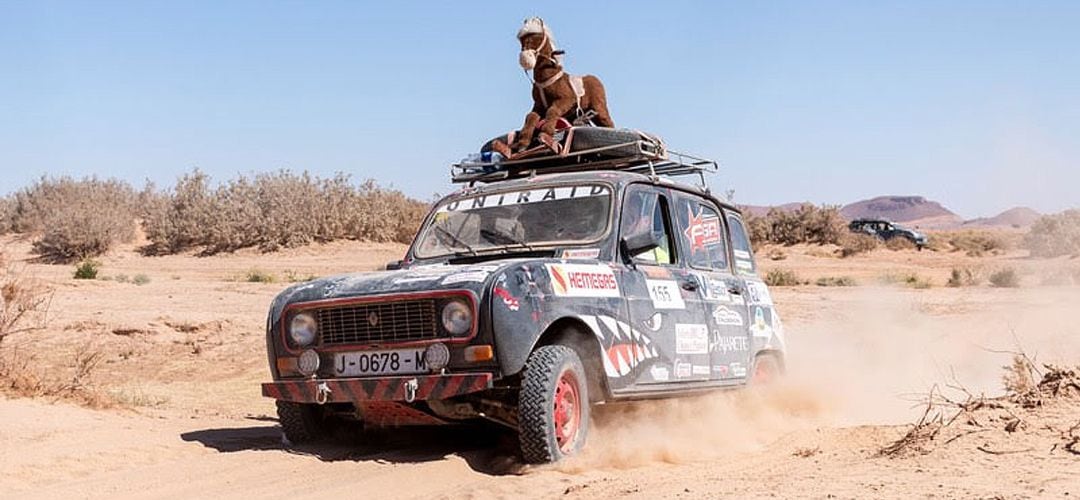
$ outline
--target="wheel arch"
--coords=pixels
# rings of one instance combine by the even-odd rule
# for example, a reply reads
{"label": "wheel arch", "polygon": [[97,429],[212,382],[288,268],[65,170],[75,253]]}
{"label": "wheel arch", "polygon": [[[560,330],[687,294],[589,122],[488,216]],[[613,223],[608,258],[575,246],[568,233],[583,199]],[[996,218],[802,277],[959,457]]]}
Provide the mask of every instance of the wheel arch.
{"label": "wheel arch", "polygon": [[777,361],[782,375],[787,373],[786,359],[784,351],[777,349],[769,348],[767,349],[763,349],[754,354],[754,361],[763,356],[769,356],[774,358]]}
{"label": "wheel arch", "polygon": [[596,334],[590,326],[578,317],[563,317],[551,323],[538,338],[531,350],[550,345],[564,345],[573,349],[578,355],[586,371],[588,386],[588,391],[590,402],[598,402],[606,400],[611,397],[607,379],[602,363],[602,347]]}

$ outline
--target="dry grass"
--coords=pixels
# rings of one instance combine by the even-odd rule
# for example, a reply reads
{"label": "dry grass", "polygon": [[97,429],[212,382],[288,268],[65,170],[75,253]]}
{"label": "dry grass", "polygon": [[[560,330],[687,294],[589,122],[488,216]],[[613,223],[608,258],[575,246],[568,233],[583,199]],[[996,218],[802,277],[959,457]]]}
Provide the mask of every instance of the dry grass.
{"label": "dry grass", "polygon": [[62,373],[55,368],[48,370],[38,362],[36,356],[18,348],[10,348],[0,351],[0,391],[16,397],[37,397],[71,401],[92,408],[109,408],[117,406],[117,400],[99,389],[92,381],[93,375],[104,359],[103,352],[88,343],[83,343],[76,349]]}
{"label": "dry grass", "polygon": [[1001,288],[1016,288],[1020,286],[1020,279],[1015,269],[1010,267],[1006,267],[993,272],[988,279],[993,286]]}
{"label": "dry grass", "polygon": [[846,276],[841,276],[837,277],[821,277],[815,281],[815,285],[822,287],[845,287],[856,286],[857,282],[852,277]]}
{"label": "dry grass", "polygon": [[0,344],[8,336],[42,327],[45,323],[52,296],[52,290],[43,283],[28,275],[25,267],[8,261],[4,252],[0,249]]}
{"label": "dry grass", "polygon": [[975,286],[979,284],[981,280],[981,273],[976,269],[969,267],[961,267],[957,268],[953,267],[951,271],[950,277],[945,285],[954,288]]}
{"label": "dry grass", "polygon": [[974,230],[961,230],[959,231],[942,231],[929,234],[929,240],[928,247],[933,251],[962,252],[971,257],[980,257],[986,255],[998,255],[1016,246],[1016,236],[998,231]]}

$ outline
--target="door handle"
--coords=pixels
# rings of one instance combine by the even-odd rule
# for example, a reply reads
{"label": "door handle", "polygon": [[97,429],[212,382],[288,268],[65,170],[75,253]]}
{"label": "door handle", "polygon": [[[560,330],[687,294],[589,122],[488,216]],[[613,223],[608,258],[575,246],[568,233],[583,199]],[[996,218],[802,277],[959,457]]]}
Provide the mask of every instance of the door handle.
{"label": "door handle", "polygon": [[728,283],[727,288],[729,293],[735,295],[742,295],[742,288],[740,285],[733,283]]}
{"label": "door handle", "polygon": [[696,280],[688,280],[681,283],[681,287],[685,290],[693,292],[698,290],[699,286]]}

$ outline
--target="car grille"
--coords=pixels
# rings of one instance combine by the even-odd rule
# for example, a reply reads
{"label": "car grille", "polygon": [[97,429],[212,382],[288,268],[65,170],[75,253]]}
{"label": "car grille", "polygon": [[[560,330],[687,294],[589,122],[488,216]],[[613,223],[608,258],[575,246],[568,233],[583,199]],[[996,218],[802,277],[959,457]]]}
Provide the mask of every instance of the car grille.
{"label": "car grille", "polygon": [[349,305],[317,310],[318,325],[323,345],[331,345],[406,342],[439,338],[440,333],[436,321],[436,308],[435,301],[431,299]]}

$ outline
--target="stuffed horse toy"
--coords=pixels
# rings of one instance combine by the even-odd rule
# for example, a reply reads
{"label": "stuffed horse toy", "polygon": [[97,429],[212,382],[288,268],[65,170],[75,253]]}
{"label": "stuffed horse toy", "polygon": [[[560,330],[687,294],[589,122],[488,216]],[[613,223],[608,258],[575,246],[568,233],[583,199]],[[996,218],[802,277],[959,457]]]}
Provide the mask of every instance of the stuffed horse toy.
{"label": "stuffed horse toy", "polygon": [[563,72],[562,59],[563,52],[557,48],[551,31],[538,16],[524,20],[524,26],[516,33],[521,46],[519,62],[526,74],[531,70],[533,108],[526,116],[523,127],[511,146],[496,140],[492,148],[509,160],[515,151],[526,150],[532,141],[538,125],[540,125],[539,141],[558,154],[560,146],[553,137],[560,117],[576,125],[593,124],[604,127],[614,127],[607,105],[604,86],[598,78],[592,75],[573,76]]}

